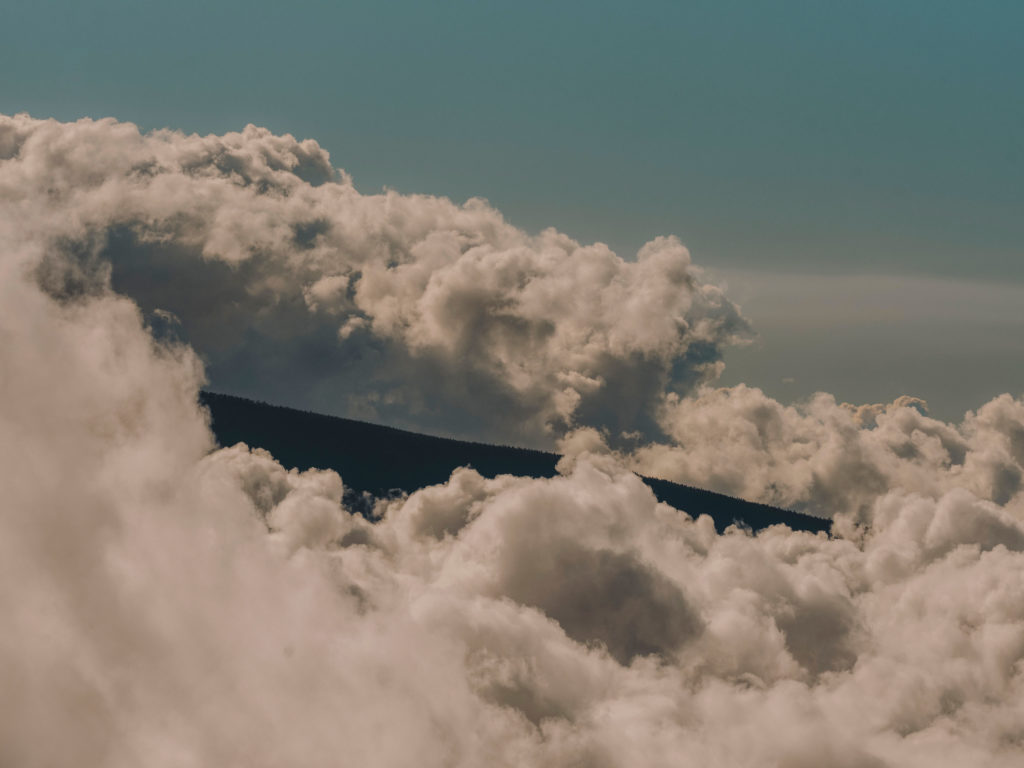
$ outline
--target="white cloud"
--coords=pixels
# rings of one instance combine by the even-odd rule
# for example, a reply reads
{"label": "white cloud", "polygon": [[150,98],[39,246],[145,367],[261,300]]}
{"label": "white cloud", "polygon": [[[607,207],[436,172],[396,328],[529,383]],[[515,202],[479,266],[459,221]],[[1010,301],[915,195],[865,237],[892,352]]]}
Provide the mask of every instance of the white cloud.
{"label": "white cloud", "polygon": [[240,133],[202,137],[163,131],[141,135],[133,125],[107,120],[64,124],[18,116],[0,118],[0,202],[33,238],[45,240],[52,254],[41,274],[55,296],[96,289],[108,280],[148,310],[170,311],[180,318],[183,335],[204,355],[216,385],[269,399],[493,439],[544,444],[570,424],[611,424],[615,431],[647,426],[657,397],[666,385],[684,391],[719,372],[721,347],[749,333],[735,306],[715,287],[701,282],[685,248],[674,238],[659,238],[644,246],[635,262],[624,261],[602,245],[584,246],[551,229],[533,237],[506,223],[498,212],[478,198],[459,206],[443,198],[396,194],[361,195],[316,144],[250,126]]}
{"label": "white cloud", "polygon": [[1024,401],[1003,394],[966,416],[961,424],[949,424],[926,416],[926,405],[917,398],[903,397],[888,405],[850,406],[822,393],[801,404],[787,407],[753,387],[741,386],[729,388],[706,388],[691,397],[666,396],[659,420],[670,441],[642,445],[629,459],[640,472],[829,517],[843,511],[865,516],[878,498],[896,488],[936,497],[953,488],[966,488],[979,497],[1020,510],[1024,505]]}
{"label": "white cloud", "polygon": [[[753,495],[777,493],[807,505],[832,499],[839,513],[836,538],[771,528],[755,537],[661,505],[644,485],[592,430],[569,436],[575,452],[556,479],[485,478],[460,469],[448,483],[380,504],[373,524],[342,508],[342,479],[330,471],[287,472],[266,453],[239,445],[216,451],[196,399],[203,372],[190,348],[154,338],[135,304],[105,288],[103,261],[89,258],[88,230],[123,205],[131,220],[174,229],[178,219],[144,219],[145,198],[126,195],[91,164],[118,166],[132,146],[183,143],[199,178],[243,172],[272,185],[278,174],[328,175],[318,153],[255,131],[244,152],[220,151],[218,141],[163,135],[142,140],[130,126],[83,124],[73,128],[44,123],[41,155],[22,149],[14,170],[0,166],[6,207],[0,230],[0,676],[0,763],[13,765],[196,766],[214,765],[635,766],[905,766],[1020,765],[1024,716],[1024,530],[1013,468],[1022,462],[1021,402],[999,397],[954,427],[927,418],[911,400],[886,408],[854,409],[823,396],[790,410],[747,387],[666,400],[660,418],[679,445],[652,447],[626,458],[702,472]],[[274,268],[245,273],[252,231],[210,225],[236,259],[247,308],[281,317],[269,296],[287,295],[307,314],[306,293],[280,294]],[[589,285],[575,270],[603,263],[615,281],[675,293],[650,281],[685,264],[674,243],[659,243],[635,271],[607,258],[570,265],[572,286]],[[443,326],[423,289],[412,325],[400,306],[365,317],[410,345]],[[658,347],[669,334],[642,327],[643,308],[620,331],[609,326],[598,333],[602,355]],[[441,208],[451,216],[495,216],[437,201],[418,201],[403,217]],[[467,273],[500,284],[501,258],[484,256]],[[223,207],[175,201],[172,211],[231,219]],[[340,282],[309,289],[315,304],[341,296]],[[166,181],[186,199],[197,190],[185,171]],[[24,141],[0,132],[0,154]],[[11,192],[17,179],[40,191]],[[505,351],[487,365],[512,365]],[[545,343],[516,341],[545,354]]]}

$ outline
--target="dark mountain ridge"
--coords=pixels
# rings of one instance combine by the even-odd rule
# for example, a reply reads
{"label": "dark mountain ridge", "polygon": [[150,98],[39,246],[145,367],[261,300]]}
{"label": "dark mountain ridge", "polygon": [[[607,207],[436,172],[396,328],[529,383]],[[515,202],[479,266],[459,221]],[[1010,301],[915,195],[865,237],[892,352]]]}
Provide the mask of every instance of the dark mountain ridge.
{"label": "dark mountain ridge", "polygon": [[[426,435],[350,419],[328,416],[211,392],[201,392],[200,401],[210,412],[213,431],[220,446],[229,446],[239,442],[266,449],[285,467],[303,470],[313,467],[338,471],[346,485],[348,502],[365,512],[359,505],[364,493],[377,497],[414,490],[447,481],[454,469],[468,465],[486,477],[508,474],[542,478],[555,476],[559,455],[542,451],[470,442]],[[830,532],[831,521],[664,480],[643,477],[658,499],[692,515],[709,514],[719,532],[735,522],[757,531],[774,524],[784,524],[795,530]]]}

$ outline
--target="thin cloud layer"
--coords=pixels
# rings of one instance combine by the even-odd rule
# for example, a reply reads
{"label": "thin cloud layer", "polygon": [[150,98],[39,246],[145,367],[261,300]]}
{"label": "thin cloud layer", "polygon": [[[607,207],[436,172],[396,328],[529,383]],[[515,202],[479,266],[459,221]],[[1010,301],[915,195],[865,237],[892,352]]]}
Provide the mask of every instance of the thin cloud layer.
{"label": "thin cloud layer", "polygon": [[[666,399],[655,417],[676,442],[621,455],[605,451],[599,432],[573,432],[572,453],[555,479],[486,478],[458,469],[447,483],[379,503],[373,523],[343,508],[343,479],[330,471],[287,472],[267,452],[241,445],[216,450],[197,399],[204,372],[196,353],[175,339],[176,317],[147,313],[108,286],[109,266],[142,249],[147,270],[164,258],[200,258],[208,236],[183,245],[176,227],[224,208],[199,202],[187,171],[168,175],[176,215],[145,217],[146,185],[127,195],[123,176],[162,177],[142,163],[108,185],[104,164],[124,163],[121,147],[164,141],[115,123],[75,125],[87,135],[64,135],[65,125],[27,123],[55,134],[36,155],[16,131],[0,141],[4,198],[0,245],[0,610],[6,620],[0,638],[0,764],[137,766],[277,765],[592,766],[1018,766],[1024,753],[1024,526],[1011,468],[1021,463],[1020,401],[998,397],[955,428],[927,418],[916,401],[859,410],[822,398],[790,411],[747,388]],[[659,459],[768,495],[774,486],[807,503],[835,504],[836,537],[771,528],[756,536],[735,528],[718,536],[711,521],[658,503],[629,463]],[[208,254],[243,286],[209,311],[223,320],[226,345],[244,308],[289,339],[304,326],[268,297],[289,295],[291,274],[243,248],[233,268]],[[282,173],[306,177],[283,200],[337,187],[310,144]],[[149,241],[110,222],[116,210],[151,227]],[[204,159],[195,175],[231,188]],[[233,169],[244,161],[227,153],[212,163]],[[623,331],[627,350],[641,344],[638,331]],[[211,277],[194,288],[236,289]],[[296,319],[310,313],[305,296],[293,305]],[[212,141],[167,134],[167,144]],[[270,157],[278,139],[257,132]],[[575,419],[589,402],[582,396],[567,413]],[[617,350],[610,325],[600,345]],[[498,262],[481,261],[483,283]],[[170,307],[184,327],[192,312]],[[540,413],[560,413],[542,397]],[[428,205],[467,213],[442,200]]]}
{"label": "thin cloud layer", "polygon": [[395,193],[361,195],[318,145],[251,126],[240,133],[202,137],[165,131],[141,135],[134,125],[108,120],[64,124],[21,116],[0,118],[0,205],[21,221],[26,233],[52,249],[40,277],[54,295],[100,289],[109,279],[118,291],[132,297],[164,327],[169,313],[181,321],[167,328],[198,349],[218,387],[271,400],[494,440],[547,444],[570,425],[609,425],[614,432],[652,429],[656,400],[666,388],[684,393],[719,373],[722,347],[750,334],[745,321],[717,287],[703,283],[686,250],[675,238],[658,238],[641,249],[635,262],[624,261],[602,245],[583,246],[553,229],[532,237],[510,225],[482,199],[456,205],[447,199]]}

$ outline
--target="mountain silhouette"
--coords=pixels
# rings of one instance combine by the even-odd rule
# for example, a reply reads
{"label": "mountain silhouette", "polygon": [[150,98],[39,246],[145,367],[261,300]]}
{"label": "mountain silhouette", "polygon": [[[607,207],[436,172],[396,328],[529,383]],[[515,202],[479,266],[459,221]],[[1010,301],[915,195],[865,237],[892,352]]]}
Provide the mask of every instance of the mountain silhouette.
{"label": "mountain silhouette", "polygon": [[[476,443],[426,435],[350,419],[328,416],[212,392],[201,392],[200,401],[210,412],[213,431],[221,447],[241,442],[268,450],[284,467],[304,470],[309,468],[332,469],[340,473],[346,488],[346,503],[366,515],[372,507],[367,495],[374,497],[391,496],[447,481],[455,468],[469,466],[488,478],[503,474],[541,478],[557,476],[558,455],[536,450]],[[659,500],[694,516],[709,514],[719,532],[735,522],[756,531],[775,524],[783,524],[796,531],[829,532],[832,524],[828,520],[659,479],[643,478]]]}

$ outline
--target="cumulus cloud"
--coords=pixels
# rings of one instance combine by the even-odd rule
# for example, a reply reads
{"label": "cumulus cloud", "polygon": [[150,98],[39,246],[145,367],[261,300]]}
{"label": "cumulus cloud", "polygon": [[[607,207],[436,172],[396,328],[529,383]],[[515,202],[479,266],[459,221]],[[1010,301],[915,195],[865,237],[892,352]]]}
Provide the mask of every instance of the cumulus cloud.
{"label": "cumulus cloud", "polygon": [[[846,511],[864,518],[879,498],[895,487],[935,498],[954,488],[964,488],[981,498],[1024,511],[1024,401],[1005,394],[968,413],[960,424],[950,424],[928,417],[926,404],[918,398],[902,397],[889,404],[851,406],[823,393],[795,406],[784,405],[755,388],[742,385],[730,388],[705,388],[691,397],[665,396],[658,419],[669,440],[640,446],[629,457],[634,467],[645,473],[824,516]],[[601,436],[591,430],[565,439],[568,449],[587,438],[590,451],[603,449]]]}
{"label": "cumulus cloud", "polygon": [[166,131],[141,134],[134,125],[108,120],[66,123],[0,116],[0,205],[51,250],[39,278],[54,296],[96,291],[108,282],[152,313],[167,312],[180,319],[180,334],[200,352],[217,387],[280,402],[493,440],[546,444],[572,424],[602,424],[618,432],[652,428],[655,402],[665,389],[684,392],[719,373],[722,347],[749,334],[746,322],[717,287],[703,283],[686,250],[675,238],[656,238],[628,262],[600,244],[585,246],[552,229],[533,237],[505,222],[500,213],[478,198],[459,206],[444,198],[388,193],[361,195],[318,145],[251,126],[240,133],[202,137]]}
{"label": "cumulus cloud", "polygon": [[[700,390],[695,397],[659,396],[654,416],[672,440],[628,453],[615,453],[597,428],[571,433],[560,476],[487,479],[461,468],[444,484],[378,503],[372,521],[351,513],[343,505],[344,479],[330,471],[286,471],[267,452],[242,445],[216,449],[197,400],[204,368],[178,335],[194,311],[144,312],[108,284],[120,258],[147,248],[150,269],[162,259],[205,259],[228,278],[194,281],[195,290],[237,291],[211,308],[211,334],[222,317],[225,344],[246,324],[232,300],[253,313],[261,335],[321,312],[353,338],[395,322],[397,340],[412,350],[431,326],[402,302],[378,314],[360,308],[358,289],[374,268],[305,283],[244,244],[245,205],[231,213],[214,198],[252,187],[252,198],[356,193],[336,178],[316,146],[249,131],[255,144],[235,155],[220,145],[245,138],[142,137],[130,125],[83,123],[72,127],[15,119],[13,132],[0,133],[0,154],[17,161],[0,169],[7,215],[0,219],[0,765],[1018,766],[1024,752],[1024,527],[1017,473],[1024,448],[1020,400],[998,398],[954,426],[928,419],[920,401],[867,408],[839,404],[825,395],[793,409],[752,389]],[[734,527],[720,536],[709,519],[660,504],[631,468],[639,463],[706,473],[715,484],[796,504],[833,504],[835,537],[774,527],[755,535]],[[668,334],[608,328],[597,344],[611,369]],[[511,365],[517,343],[544,362],[560,335],[509,342],[486,366]],[[160,162],[182,169],[167,175],[167,217],[148,209],[146,186],[161,177]],[[590,407],[584,387],[568,411],[541,397],[539,425]],[[604,258],[578,269],[612,265],[610,281],[639,280],[644,270]],[[680,263],[676,244],[659,241],[639,264]],[[423,209],[475,217],[443,200],[409,202],[405,217]],[[702,334],[698,320],[684,334],[684,359],[712,360],[687,334]],[[503,281],[489,272],[507,261],[481,257],[477,281]],[[271,192],[278,173],[290,183],[288,194]],[[199,159],[190,165],[172,148],[185,145]],[[694,307],[704,289],[691,284],[684,293]],[[496,223],[495,236],[525,237]],[[119,236],[134,244],[112,257]],[[437,229],[435,215],[423,216],[425,230]],[[34,151],[30,136],[51,133]],[[202,233],[193,243],[175,228]]]}

